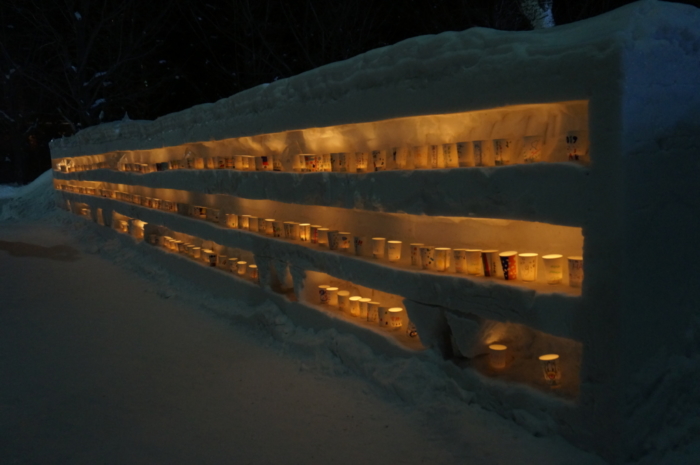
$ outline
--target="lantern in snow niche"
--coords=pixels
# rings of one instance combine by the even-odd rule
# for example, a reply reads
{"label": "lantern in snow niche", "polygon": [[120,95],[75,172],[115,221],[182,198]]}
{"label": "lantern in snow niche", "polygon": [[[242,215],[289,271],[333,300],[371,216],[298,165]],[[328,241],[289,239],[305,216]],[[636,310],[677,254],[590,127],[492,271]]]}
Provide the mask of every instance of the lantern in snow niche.
{"label": "lantern in snow niche", "polygon": [[414,338],[418,336],[417,328],[413,322],[409,321],[407,326],[406,329],[406,333],[409,337]]}
{"label": "lantern in snow niche", "polygon": [[383,306],[379,306],[377,314],[378,314],[378,318],[377,323],[382,327],[388,327],[388,311],[390,307]]}
{"label": "lantern in snow niche", "polygon": [[217,263],[217,257],[216,253],[212,250],[208,249],[203,249],[202,252],[202,260],[207,264],[212,267],[215,267]]}
{"label": "lantern in snow niche", "polygon": [[373,251],[373,257],[376,259],[382,259],[385,254],[385,248],[386,238],[380,237],[372,237]]}
{"label": "lantern in snow niche", "polygon": [[499,254],[505,280],[517,280],[517,266],[516,261],[517,251],[507,251]]}
{"label": "lantern in snow niche", "polygon": [[177,251],[180,253],[186,253],[186,246],[187,244],[185,242],[178,240],[174,242],[177,247]]}
{"label": "lantern in snow niche", "polygon": [[319,298],[319,303],[323,304],[327,304],[328,302],[328,293],[327,289],[331,287],[330,285],[320,285],[318,286]]}
{"label": "lantern in snow niche", "polygon": [[218,254],[217,257],[217,268],[220,268],[225,269],[228,263],[228,258],[226,255]]}
{"label": "lantern in snow niche", "polygon": [[248,274],[250,279],[256,282],[257,282],[258,278],[259,278],[257,265],[251,264],[248,268]]}
{"label": "lantern in snow niche", "polygon": [[588,135],[586,131],[569,131],[566,136],[567,148],[568,153],[567,157],[569,161],[575,161],[584,162],[588,161],[589,149]]}
{"label": "lantern in snow niche", "polygon": [[328,236],[328,246],[330,250],[338,250],[340,242],[339,231],[335,230],[329,230],[327,234]]}
{"label": "lantern in snow niche", "polygon": [[274,237],[274,226],[275,220],[273,219],[265,219],[264,222],[264,231],[265,235],[269,236]]}
{"label": "lantern in snow niche", "polygon": [[241,229],[248,230],[249,228],[249,221],[250,215],[240,215],[238,219],[238,228]]}
{"label": "lantern in snow niche", "polygon": [[550,387],[558,387],[560,384],[561,374],[559,366],[559,354],[547,354],[539,356],[545,380]]}
{"label": "lantern in snow niche", "polygon": [[235,157],[225,157],[225,161],[226,165],[225,164],[226,169],[235,169]]}
{"label": "lantern in snow niche", "polygon": [[247,269],[247,262],[245,261],[238,261],[236,264],[237,274],[240,276],[245,276]]}
{"label": "lantern in snow niche", "polygon": [[482,250],[481,254],[482,262],[482,269],[485,277],[492,277],[496,276],[496,269],[498,250]]}
{"label": "lantern in snow niche", "polygon": [[453,249],[453,255],[455,267],[455,272],[458,273],[467,274],[467,249]]}
{"label": "lantern in snow niche", "polygon": [[284,223],[285,238],[292,240],[299,240],[299,223],[289,221]]}
{"label": "lantern in snow niche", "polygon": [[207,218],[207,207],[195,206],[194,209],[194,215],[196,218],[205,219]]}
{"label": "lantern in snow niche", "polygon": [[379,314],[380,302],[369,301],[368,306],[367,321],[373,323],[379,323]]}
{"label": "lantern in snow niche", "polygon": [[492,368],[497,369],[502,369],[506,367],[506,356],[507,346],[500,344],[492,344],[488,346],[489,350],[489,363]]}
{"label": "lantern in snow niche", "polygon": [[449,271],[450,265],[451,248],[440,247],[434,249],[435,253],[435,270],[442,272]]}
{"label": "lantern in snow niche", "polygon": [[238,228],[238,215],[234,214],[226,214],[226,226],[230,228]]}
{"label": "lantern in snow niche", "polygon": [[326,291],[328,295],[328,305],[331,306],[338,306],[338,296],[339,288],[335,287],[330,287],[326,289]]}
{"label": "lantern in snow niche", "polygon": [[511,161],[512,157],[512,153],[514,146],[514,141],[509,139],[495,139],[493,142],[495,160],[494,161],[496,166],[508,165]]}
{"label": "lantern in snow niche", "polygon": [[527,136],[523,138],[523,145],[520,159],[521,158],[524,163],[532,163],[539,162],[541,159],[544,140],[543,136]]}
{"label": "lantern in snow niche", "polygon": [[236,257],[229,257],[227,261],[227,267],[229,271],[233,273],[237,272],[237,262],[240,260]]}
{"label": "lantern in snow niche", "polygon": [[456,168],[460,166],[459,161],[457,148],[457,144],[453,143],[443,144],[442,149],[445,167],[448,168]]}
{"label": "lantern in snow niche", "polygon": [[185,248],[185,254],[191,257],[194,257],[194,248],[197,247],[193,244],[187,244]]}
{"label": "lantern in snow niche", "polygon": [[355,154],[356,172],[364,172],[368,171],[369,163],[369,159],[370,155],[369,152],[356,152]]}
{"label": "lantern in snow niche", "polygon": [[255,167],[257,171],[272,171],[273,165],[271,157],[266,155],[262,155],[264,156],[259,156],[255,157]]}
{"label": "lantern in snow niche", "polygon": [[204,159],[201,157],[195,157],[194,160],[194,169],[204,169],[205,165],[204,163]]}
{"label": "lantern in snow niche", "polygon": [[421,265],[421,261],[420,248],[425,245],[421,243],[411,243],[410,245],[411,263],[412,266],[416,266],[420,267]]}
{"label": "lantern in snow niche", "polygon": [[414,146],[411,151],[412,159],[415,169],[423,169],[428,167],[428,146]]}
{"label": "lantern in snow niche", "polygon": [[284,223],[281,221],[273,221],[273,237],[280,238],[284,236]]}
{"label": "lantern in snow niche", "polygon": [[520,277],[521,281],[531,282],[536,280],[537,276],[537,266],[538,254],[534,253],[522,253],[518,255],[518,270]]}
{"label": "lantern in snow niche", "polygon": [[372,153],[372,159],[374,171],[382,171],[386,169],[386,165],[387,151],[385,150],[373,150]]}
{"label": "lantern in snow niche", "polygon": [[192,257],[196,259],[200,259],[201,257],[201,247],[194,247],[192,250],[193,254]]}
{"label": "lantern in snow niche", "polygon": [[350,245],[353,240],[353,235],[349,232],[338,232],[338,249],[344,252],[349,251]]}
{"label": "lantern in snow niche", "polygon": [[343,312],[349,313],[350,307],[350,302],[349,300],[350,296],[350,292],[344,290],[342,291],[338,291],[337,295],[338,297],[338,305],[339,309]]}
{"label": "lantern in snow niche", "polygon": [[387,164],[392,166],[395,169],[406,169],[407,164],[409,156],[409,149],[406,147],[393,147],[389,152],[388,157]]}
{"label": "lantern in snow niche", "polygon": [[368,313],[369,309],[369,304],[372,300],[369,298],[361,298],[359,301],[360,310],[359,317],[366,320],[367,318]]}
{"label": "lantern in snow niche", "polygon": [[402,241],[387,241],[387,257],[390,262],[398,262],[401,257]]}
{"label": "lantern in snow niche", "polygon": [[208,169],[216,169],[217,167],[217,162],[215,158],[216,157],[206,157],[205,160],[205,167]]}
{"label": "lantern in snow niche", "polygon": [[442,145],[428,145],[429,163],[429,167],[434,168],[444,168],[444,160],[442,150]]}
{"label": "lantern in snow niche", "polygon": [[482,270],[481,249],[467,249],[466,251],[467,271],[469,275],[478,276],[482,274]]}
{"label": "lantern in snow niche", "polygon": [[354,236],[353,240],[355,249],[355,254],[358,256],[369,256],[369,238],[366,236]]}
{"label": "lantern in snow niche", "polygon": [[318,230],[322,227],[319,225],[311,225],[310,228],[310,242],[313,244],[318,244],[319,237]]}
{"label": "lantern in snow niche", "polygon": [[304,154],[300,156],[302,163],[302,172],[316,172],[320,171],[320,157],[313,155]]}
{"label": "lantern in snow niche", "polygon": [[569,283],[571,287],[581,288],[584,275],[583,264],[583,257],[579,256],[569,256],[568,259],[569,279]]}
{"label": "lantern in snow niche", "polygon": [[311,236],[311,225],[308,223],[301,223],[303,224],[299,224],[299,237],[302,242],[310,242]]}
{"label": "lantern in snow niche", "polygon": [[258,232],[259,230],[259,226],[258,217],[254,216],[249,216],[248,219],[248,230],[251,232]]}
{"label": "lantern in snow niche", "polygon": [[562,271],[562,267],[561,263],[562,255],[558,254],[549,254],[542,257],[544,263],[546,279],[548,284],[557,284],[561,283],[563,274]]}
{"label": "lantern in snow niche", "polygon": [[319,245],[323,245],[327,247],[329,243],[329,229],[327,228],[319,228],[317,229],[318,239],[318,243]]}
{"label": "lantern in snow niche", "polygon": [[360,300],[363,298],[360,296],[351,296],[349,299],[349,312],[352,316],[359,317],[360,315]]}
{"label": "lantern in snow niche", "polygon": [[436,270],[435,263],[435,246],[420,246],[421,266],[422,270]]}
{"label": "lantern in snow niche", "polygon": [[400,329],[403,325],[403,316],[404,310],[400,307],[393,307],[388,309],[388,313],[386,318],[385,327],[391,330],[396,330]]}

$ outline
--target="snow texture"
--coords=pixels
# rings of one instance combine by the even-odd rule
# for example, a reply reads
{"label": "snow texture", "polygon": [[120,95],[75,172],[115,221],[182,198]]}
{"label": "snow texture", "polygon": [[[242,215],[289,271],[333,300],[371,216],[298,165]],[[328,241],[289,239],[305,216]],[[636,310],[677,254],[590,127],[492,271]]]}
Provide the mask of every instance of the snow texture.
{"label": "snow texture", "polygon": [[[52,158],[176,147],[185,144],[219,142],[233,138],[414,116],[452,113],[538,103],[588,101],[591,160],[590,167],[564,167],[556,162],[496,169],[455,169],[446,175],[451,181],[440,186],[441,170],[419,170],[405,176],[390,172],[352,177],[262,173],[248,176],[257,186],[247,186],[240,174],[156,173],[145,176],[82,172],[56,178],[135,184],[285,201],[275,184],[289,185],[290,202],[379,211],[521,219],[582,228],[586,274],[581,295],[558,323],[552,297],[505,287],[472,285],[453,294],[477,303],[482,291],[510,303],[504,307],[510,319],[514,309],[533,309],[526,300],[547,299],[550,319],[538,327],[534,314],[517,321],[531,328],[518,333],[532,338],[535,330],[549,331],[583,347],[580,374],[580,396],[570,403],[529,391],[527,387],[484,378],[471,370],[458,370],[462,387],[474,392],[477,402],[541,433],[552,428],[586,449],[593,449],[615,464],[638,460],[657,463],[667,454],[678,454],[676,463],[683,463],[682,450],[691,450],[697,426],[700,344],[700,295],[695,287],[700,278],[700,249],[697,245],[700,210],[696,187],[700,169],[696,156],[700,143],[700,10],[692,6],[645,0],[586,21],[532,32],[506,32],[478,29],[412,39],[341,62],[149,122],[121,121],[87,129],[70,138],[52,141]],[[399,269],[388,272],[380,266],[371,271],[409,283],[397,295],[425,292],[431,299],[407,299],[428,340],[433,336],[442,353],[455,349],[444,343],[445,327],[471,337],[455,306],[434,284],[451,286],[449,277],[419,283]],[[131,206],[121,206],[149,221],[254,246],[254,238],[219,232],[215,227]],[[301,249],[279,248],[284,257],[359,279],[371,270],[357,260],[329,259]],[[509,200],[481,194],[467,186],[481,180],[499,193],[502,187]],[[78,195],[77,200],[98,206],[101,200]],[[407,399],[423,395],[411,388],[401,391]],[[565,176],[573,182],[559,191],[557,187]],[[545,426],[537,426],[530,416],[539,417]],[[376,190],[368,186],[384,181],[386,185]],[[433,368],[446,366],[433,358]],[[351,183],[337,191],[333,185]],[[223,187],[230,178],[235,188]],[[357,203],[349,201],[357,190]],[[553,327],[567,328],[558,334]]]}

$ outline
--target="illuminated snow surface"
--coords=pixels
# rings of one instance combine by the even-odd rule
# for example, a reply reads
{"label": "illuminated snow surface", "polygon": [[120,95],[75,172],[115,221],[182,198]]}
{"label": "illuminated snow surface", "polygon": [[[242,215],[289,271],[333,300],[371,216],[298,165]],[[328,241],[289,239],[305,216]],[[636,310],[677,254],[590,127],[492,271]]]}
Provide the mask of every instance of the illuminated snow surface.
{"label": "illuminated snow surface", "polygon": [[[295,326],[269,302],[254,308],[215,298],[142,257],[129,245],[130,240],[54,207],[50,172],[17,191],[18,195],[0,206],[0,277],[3,293],[0,315],[0,410],[0,463],[308,463],[603,464],[602,459],[577,449],[550,432],[549,426],[521,411],[506,419],[469,402],[472,394],[461,389],[435,364],[415,359],[390,358],[376,353],[357,339],[334,330],[314,331]],[[662,458],[651,456],[638,463],[697,463],[695,443]]]}

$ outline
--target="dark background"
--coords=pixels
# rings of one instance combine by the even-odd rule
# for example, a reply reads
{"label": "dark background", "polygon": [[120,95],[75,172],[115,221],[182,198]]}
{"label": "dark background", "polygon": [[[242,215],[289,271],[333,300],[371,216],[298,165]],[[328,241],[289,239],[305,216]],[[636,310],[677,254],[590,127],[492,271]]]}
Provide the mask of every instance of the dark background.
{"label": "dark background", "polygon": [[[405,0],[388,2],[379,0],[221,0],[1,0],[0,15],[0,183],[28,183],[50,167],[48,141],[92,125],[124,118],[151,119],[201,103],[212,102],[249,88],[280,79],[415,36],[462,30],[476,26],[507,30],[530,30],[528,20],[521,14],[517,0]],[[557,24],[564,24],[594,16],[631,2],[627,0],[599,0],[568,2],[553,0],[553,12]],[[682,2],[700,6],[700,0],[686,0]]]}

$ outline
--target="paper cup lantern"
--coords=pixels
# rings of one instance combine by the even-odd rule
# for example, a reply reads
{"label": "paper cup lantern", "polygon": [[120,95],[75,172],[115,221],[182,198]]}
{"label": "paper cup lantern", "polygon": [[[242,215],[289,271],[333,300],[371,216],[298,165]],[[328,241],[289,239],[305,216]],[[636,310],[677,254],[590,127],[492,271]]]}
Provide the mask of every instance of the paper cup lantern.
{"label": "paper cup lantern", "polygon": [[328,304],[328,293],[327,289],[331,287],[330,285],[319,285],[318,287],[319,299],[319,303],[322,304]]}
{"label": "paper cup lantern", "polygon": [[396,330],[400,329],[403,325],[403,316],[404,312],[403,308],[399,307],[393,307],[388,310],[387,318],[388,324],[385,323],[385,327],[391,330]]}
{"label": "paper cup lantern", "polygon": [[584,277],[583,262],[583,257],[579,256],[569,256],[568,259],[569,281],[570,286],[573,287],[580,288]]}
{"label": "paper cup lantern", "polygon": [[331,306],[338,306],[338,296],[339,288],[335,287],[330,287],[326,289],[326,291],[328,295],[328,305]]}
{"label": "paper cup lantern", "polygon": [[193,254],[192,257],[196,259],[200,259],[201,257],[201,247],[194,247],[192,250]]}
{"label": "paper cup lantern", "polygon": [[452,143],[448,144],[442,144],[442,150],[444,159],[444,163],[446,168],[456,168],[460,166],[459,161],[458,154],[456,146],[457,144]]}
{"label": "paper cup lantern", "polygon": [[305,154],[301,155],[303,163],[302,170],[304,172],[316,172],[320,171],[320,157],[313,155],[309,155]]}
{"label": "paper cup lantern", "polygon": [[367,321],[371,323],[378,323],[379,321],[379,312],[380,304],[381,303],[372,301],[368,303],[368,308]]}
{"label": "paper cup lantern", "polygon": [[387,257],[390,262],[398,262],[401,257],[402,241],[387,241]]}
{"label": "paper cup lantern", "polygon": [[560,284],[562,280],[563,275],[562,268],[562,255],[558,254],[549,254],[542,257],[544,264],[546,279],[548,284]]}
{"label": "paper cup lantern", "polygon": [[586,162],[588,161],[589,151],[589,140],[587,131],[569,131],[566,136],[567,148],[567,157],[569,161]]}
{"label": "paper cup lantern", "polygon": [[195,245],[193,244],[187,244],[185,254],[191,257],[195,256],[194,255],[194,251]]}
{"label": "paper cup lantern", "polygon": [[281,221],[273,221],[273,237],[279,238],[284,237],[284,223]]}
{"label": "paper cup lantern", "polygon": [[378,321],[379,326],[384,327],[388,327],[388,312],[390,307],[383,306],[379,306],[378,311]]}
{"label": "paper cup lantern", "polygon": [[467,249],[466,251],[467,271],[469,275],[477,276],[482,275],[482,268],[481,249]]}
{"label": "paper cup lantern", "polygon": [[249,216],[248,221],[248,230],[251,232],[259,232],[259,226],[258,217],[254,216]]}
{"label": "paper cup lantern", "polygon": [[256,281],[257,281],[259,277],[257,265],[249,265],[248,268],[248,275],[251,280]]}
{"label": "paper cup lantern", "polygon": [[467,267],[467,249],[454,249],[453,252],[455,271],[457,273],[468,274]]}
{"label": "paper cup lantern", "polygon": [[500,344],[492,344],[488,346],[489,348],[489,363],[492,368],[497,369],[502,369],[506,367],[506,356],[507,346]]}
{"label": "paper cup lantern", "polygon": [[451,248],[438,247],[434,249],[435,253],[435,270],[442,272],[448,271],[450,267],[450,257],[452,252]]}
{"label": "paper cup lantern", "polygon": [[237,262],[240,260],[236,257],[229,257],[227,261],[227,269],[233,273],[237,273]]}
{"label": "paper cup lantern", "polygon": [[420,248],[425,245],[421,243],[411,243],[410,245],[411,265],[421,267],[421,261]]}
{"label": "paper cup lantern", "polygon": [[317,229],[318,239],[318,243],[319,245],[328,247],[329,243],[329,228],[319,228]]}
{"label": "paper cup lantern", "polygon": [[258,171],[272,171],[273,167],[272,161],[270,156],[255,156],[255,169]]}
{"label": "paper cup lantern", "polygon": [[421,268],[424,270],[436,270],[435,261],[435,247],[431,246],[420,246],[421,264]]}
{"label": "paper cup lantern", "polygon": [[527,136],[523,138],[521,154],[521,160],[525,163],[533,163],[541,161],[543,145],[544,141],[544,137],[540,136]]}
{"label": "paper cup lantern", "polygon": [[310,242],[311,238],[311,225],[308,223],[302,223],[304,224],[299,224],[299,237],[302,242]]}
{"label": "paper cup lantern", "polygon": [[516,260],[517,256],[517,251],[507,251],[499,254],[505,280],[516,280],[518,275],[517,272],[517,264]]}
{"label": "paper cup lantern", "polygon": [[240,276],[245,276],[247,269],[247,262],[245,261],[239,261],[236,263],[237,269],[237,274]]}
{"label": "paper cup lantern", "polygon": [[310,228],[310,242],[313,244],[318,244],[319,237],[318,230],[322,227],[319,225],[311,225]]}
{"label": "paper cup lantern", "polygon": [[386,238],[380,237],[372,237],[372,242],[373,258],[380,259],[384,257],[385,251]]}
{"label": "paper cup lantern", "polygon": [[339,232],[338,235],[339,244],[338,246],[339,250],[346,252],[350,250],[350,245],[353,241],[353,235],[349,232]]}
{"label": "paper cup lantern", "polygon": [[365,236],[354,236],[353,240],[355,249],[355,254],[358,256],[368,256],[370,247],[369,238]]}
{"label": "paper cup lantern", "polygon": [[330,250],[338,250],[339,248],[340,241],[339,232],[336,230],[330,230],[327,232],[328,238],[328,246]]}
{"label": "paper cup lantern", "polygon": [[538,254],[534,253],[522,253],[518,255],[518,270],[520,277],[521,281],[531,282],[536,280],[537,276],[537,268]]}
{"label": "paper cup lantern", "polygon": [[496,139],[493,141],[495,164],[497,166],[507,165],[510,164],[512,157],[512,153],[514,146],[514,141],[510,139]]}
{"label": "paper cup lantern", "polygon": [[337,295],[338,297],[338,307],[342,312],[349,313],[350,309],[350,291],[338,291]]}
{"label": "paper cup lantern", "polygon": [[361,296],[351,296],[349,299],[349,312],[352,316],[359,317],[360,315],[360,304]]}
{"label": "paper cup lantern", "polygon": [[226,214],[225,219],[226,217],[226,226],[230,228],[238,228],[238,215],[236,214]]}
{"label": "paper cup lantern", "polygon": [[217,256],[217,267],[222,269],[226,268],[226,267],[228,263],[228,257],[225,255],[220,254],[218,255]]}
{"label": "paper cup lantern", "polygon": [[269,218],[264,220],[264,233],[268,236],[274,237],[274,226],[275,220]]}
{"label": "paper cup lantern", "polygon": [[369,152],[355,152],[355,164],[357,172],[364,172],[368,171],[370,154]]}
{"label": "paper cup lantern", "polygon": [[295,222],[289,222],[285,222],[284,224],[285,238],[292,240],[299,240],[299,224]]}
{"label": "paper cup lantern", "polygon": [[411,151],[413,162],[415,169],[424,169],[428,167],[428,146],[414,146]]}
{"label": "paper cup lantern", "polygon": [[482,250],[481,254],[482,262],[482,269],[485,277],[492,277],[496,276],[497,270],[496,266],[498,259],[498,250]]}
{"label": "paper cup lantern", "polygon": [[551,387],[556,387],[560,385],[561,374],[559,366],[559,354],[546,354],[539,357],[544,376],[545,382]]}
{"label": "paper cup lantern", "polygon": [[202,250],[203,255],[202,260],[207,264],[212,267],[215,267],[217,263],[217,255],[213,250],[207,249]]}
{"label": "paper cup lantern", "polygon": [[239,215],[238,225],[239,229],[249,230],[249,221],[250,215],[241,215],[240,217]]}
{"label": "paper cup lantern", "polygon": [[369,304],[372,300],[369,298],[361,298],[359,302],[360,308],[360,312],[359,317],[366,320],[368,315],[369,308]]}
{"label": "paper cup lantern", "polygon": [[386,169],[386,165],[387,151],[385,150],[373,150],[372,153],[372,160],[374,171],[382,171]]}

